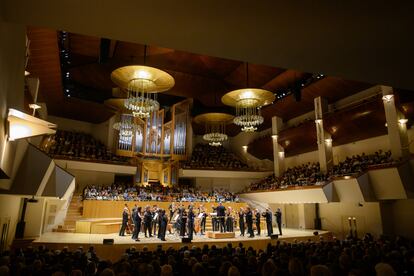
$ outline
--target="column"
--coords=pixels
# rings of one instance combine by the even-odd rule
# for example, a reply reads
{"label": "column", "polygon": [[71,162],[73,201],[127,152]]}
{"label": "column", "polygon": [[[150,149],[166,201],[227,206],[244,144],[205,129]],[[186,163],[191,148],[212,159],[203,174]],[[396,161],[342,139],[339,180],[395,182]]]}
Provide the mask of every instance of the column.
{"label": "column", "polygon": [[274,173],[276,177],[278,177],[282,175],[285,169],[285,154],[284,149],[278,142],[278,135],[279,133],[282,128],[283,124],[282,118],[274,116],[273,118],[272,116],[272,142],[273,146],[274,168]]}
{"label": "column", "polygon": [[387,128],[388,132],[388,138],[391,152],[393,159],[397,160],[401,158],[407,157],[409,154],[409,150],[407,130],[406,126],[407,120],[398,110],[395,105],[395,99],[392,87],[383,86],[381,87],[382,91],[383,97],[382,96],[385,111]]}
{"label": "column", "polygon": [[314,99],[315,111],[315,120],[317,135],[317,140],[320,168],[323,173],[327,173],[331,169],[333,165],[332,142],[331,134],[324,130],[323,123],[323,114],[327,112],[328,106],[327,100],[321,97],[319,97]]}

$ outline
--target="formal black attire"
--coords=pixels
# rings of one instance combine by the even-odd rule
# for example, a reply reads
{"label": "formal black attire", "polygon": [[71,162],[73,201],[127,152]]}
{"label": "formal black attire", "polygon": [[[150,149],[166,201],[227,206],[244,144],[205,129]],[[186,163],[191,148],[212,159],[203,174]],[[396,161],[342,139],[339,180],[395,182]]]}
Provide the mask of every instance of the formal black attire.
{"label": "formal black attire", "polygon": [[253,216],[252,211],[248,211],[246,214],[246,220],[249,236],[250,237],[254,237],[253,228]]}
{"label": "formal black attire", "polygon": [[119,236],[125,236],[125,230],[127,226],[128,222],[128,213],[125,209],[122,214],[122,223],[121,228],[119,234]]}
{"label": "formal black attire", "polygon": [[261,231],[260,224],[260,218],[261,216],[259,212],[258,211],[255,215],[255,221],[257,233],[257,235],[260,235]]}
{"label": "formal black attire", "polygon": [[279,234],[282,235],[281,225],[282,223],[282,214],[280,210],[278,210],[278,212],[277,210],[275,214],[276,220],[276,222],[279,230]]}
{"label": "formal black attire", "polygon": [[141,224],[142,220],[140,215],[137,209],[134,209],[133,213],[132,214],[132,218],[134,225],[134,229],[132,237],[132,239],[138,240],[139,232],[140,232]]}
{"label": "formal black attire", "polygon": [[267,236],[271,236],[273,234],[272,219],[272,213],[270,211],[266,211],[263,215],[265,217],[267,229]]}
{"label": "formal black attire", "polygon": [[194,225],[194,220],[195,216],[193,211],[191,209],[188,213],[188,237],[191,241],[193,239]]}
{"label": "formal black attire", "polygon": [[221,205],[222,206],[218,206],[216,210],[217,210],[217,216],[219,221],[220,227],[220,232],[224,232],[226,231],[225,224],[225,207]]}
{"label": "formal black attire", "polygon": [[207,213],[205,212],[203,212],[202,215],[201,219],[200,230],[201,234],[203,234],[205,232],[206,224]]}
{"label": "formal black attire", "polygon": [[152,225],[152,213],[150,211],[146,211],[144,215],[144,229],[145,237],[147,237],[147,231],[149,237],[152,237],[151,227]]}
{"label": "formal black attire", "polygon": [[161,213],[159,217],[160,217],[159,222],[160,227],[159,228],[158,237],[163,241],[165,241],[166,230],[167,230],[168,219],[165,213]]}
{"label": "formal black attire", "polygon": [[245,232],[245,225],[244,214],[245,213],[241,212],[239,214],[239,226],[241,234],[241,236],[244,236]]}
{"label": "formal black attire", "polygon": [[185,210],[183,210],[181,211],[181,215],[180,220],[181,218],[180,225],[180,236],[184,237],[186,232],[187,220],[187,214]]}
{"label": "formal black attire", "polygon": [[230,232],[234,232],[234,225],[233,218],[230,213],[229,213],[226,218],[226,231]]}

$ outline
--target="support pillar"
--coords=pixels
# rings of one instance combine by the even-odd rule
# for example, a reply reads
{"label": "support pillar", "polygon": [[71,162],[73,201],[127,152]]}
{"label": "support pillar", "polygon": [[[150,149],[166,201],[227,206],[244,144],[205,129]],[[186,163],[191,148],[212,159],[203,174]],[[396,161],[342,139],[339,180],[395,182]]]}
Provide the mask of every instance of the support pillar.
{"label": "support pillar", "polygon": [[315,113],[315,120],[317,135],[317,140],[319,160],[321,172],[325,173],[329,172],[333,165],[332,141],[331,134],[324,130],[323,121],[323,114],[327,112],[328,106],[327,100],[321,97],[319,97],[314,99]]}
{"label": "support pillar", "polygon": [[407,130],[406,123],[408,122],[395,106],[395,99],[392,87],[382,86],[383,101],[386,118],[386,121],[388,133],[388,138],[391,152],[393,159],[397,160],[401,158],[409,157],[409,150]]}
{"label": "support pillar", "polygon": [[276,177],[277,177],[281,176],[284,172],[285,168],[285,156],[284,149],[278,142],[278,134],[282,128],[283,124],[282,118],[274,116],[273,118],[272,116],[272,142],[273,146],[274,168],[274,173]]}

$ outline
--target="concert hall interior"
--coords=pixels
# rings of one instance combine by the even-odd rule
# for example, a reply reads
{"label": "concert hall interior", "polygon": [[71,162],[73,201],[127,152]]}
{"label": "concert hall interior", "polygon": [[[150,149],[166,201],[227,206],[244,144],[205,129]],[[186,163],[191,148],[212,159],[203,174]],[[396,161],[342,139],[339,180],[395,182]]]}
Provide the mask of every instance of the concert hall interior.
{"label": "concert hall interior", "polygon": [[261,275],[414,275],[414,84],[411,72],[414,56],[412,4],[353,3],[329,4],[268,1],[243,1],[233,5],[224,1],[192,1],[185,4],[174,1],[52,1],[0,0],[0,275],[61,275]]}

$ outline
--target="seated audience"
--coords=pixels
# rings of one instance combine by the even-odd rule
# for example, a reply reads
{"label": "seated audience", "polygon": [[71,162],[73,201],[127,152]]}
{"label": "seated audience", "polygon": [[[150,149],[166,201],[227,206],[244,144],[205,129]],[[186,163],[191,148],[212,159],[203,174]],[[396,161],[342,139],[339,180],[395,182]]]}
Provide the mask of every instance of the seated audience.
{"label": "seated audience", "polygon": [[357,174],[365,171],[369,168],[380,165],[391,164],[394,162],[391,156],[391,152],[379,150],[373,154],[368,154],[363,153],[360,155],[354,155],[351,157],[346,157],[344,161],[340,162],[338,165],[334,165],[331,171],[327,174],[321,173],[319,163],[309,163],[289,168],[284,172],[282,176],[277,178],[274,174],[267,177],[257,182],[252,183],[245,191],[264,190],[272,190],[294,186],[313,185],[326,182],[334,177]]}
{"label": "seated audience", "polygon": [[214,147],[207,144],[197,144],[194,148],[192,154],[191,159],[183,164],[183,168],[188,169],[214,169],[235,170],[239,170],[246,169],[249,167],[244,163],[234,154],[229,152],[222,146]]}
{"label": "seated audience", "polygon": [[74,251],[69,251],[66,247],[62,250],[51,250],[42,246],[3,252],[0,256],[0,272],[4,275],[192,275],[196,276],[213,275],[320,275],[414,275],[414,242],[397,237],[393,240],[382,238],[375,241],[369,234],[363,240],[351,239],[314,242],[310,241],[288,243],[277,241],[275,245],[268,244],[266,250],[256,250],[251,247],[245,248],[242,242],[237,246],[228,245],[220,249],[217,245],[199,247],[195,245],[191,247],[184,246],[177,250],[170,247],[165,250],[160,246],[151,252],[146,246],[141,251],[131,246],[117,261],[113,262],[99,258],[91,246],[87,251],[81,247]]}
{"label": "seated audience", "polygon": [[236,195],[223,189],[215,189],[209,192],[203,192],[196,189],[195,188],[182,185],[175,187],[165,187],[160,184],[153,184],[145,187],[143,186],[139,186],[119,184],[115,184],[107,186],[97,186],[93,185],[85,187],[83,191],[83,199],[104,200],[114,200],[137,201],[166,201],[189,202],[238,202],[240,198]]}
{"label": "seated audience", "polygon": [[88,134],[61,130],[57,130],[55,135],[52,135],[45,138],[41,146],[42,150],[54,158],[59,157],[82,160],[106,162],[115,162],[126,163],[128,159],[124,157],[120,157],[113,154],[105,145]]}

